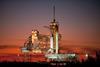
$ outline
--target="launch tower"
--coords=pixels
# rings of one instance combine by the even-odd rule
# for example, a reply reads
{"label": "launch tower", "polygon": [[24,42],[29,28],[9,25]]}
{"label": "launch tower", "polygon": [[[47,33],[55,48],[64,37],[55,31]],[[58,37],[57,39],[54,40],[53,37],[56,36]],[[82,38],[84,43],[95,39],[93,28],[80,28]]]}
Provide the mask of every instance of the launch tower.
{"label": "launch tower", "polygon": [[50,48],[54,50],[55,53],[58,53],[58,47],[59,49],[58,42],[58,38],[59,26],[55,19],[55,6],[53,6],[53,20],[54,21],[50,22],[50,32],[51,30],[50,37]]}

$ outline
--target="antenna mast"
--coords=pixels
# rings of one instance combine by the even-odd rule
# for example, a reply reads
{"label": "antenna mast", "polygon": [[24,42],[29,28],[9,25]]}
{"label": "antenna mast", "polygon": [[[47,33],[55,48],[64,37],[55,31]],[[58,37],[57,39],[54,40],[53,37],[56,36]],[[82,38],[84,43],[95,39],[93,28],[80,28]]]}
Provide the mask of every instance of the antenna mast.
{"label": "antenna mast", "polygon": [[53,7],[53,20],[55,23],[55,4]]}

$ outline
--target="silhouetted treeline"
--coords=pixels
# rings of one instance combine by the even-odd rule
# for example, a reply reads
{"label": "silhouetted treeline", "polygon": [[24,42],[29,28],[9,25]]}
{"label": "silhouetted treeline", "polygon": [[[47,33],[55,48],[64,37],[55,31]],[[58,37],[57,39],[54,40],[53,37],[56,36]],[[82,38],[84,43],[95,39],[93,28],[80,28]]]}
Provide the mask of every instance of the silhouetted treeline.
{"label": "silhouetted treeline", "polygon": [[62,62],[53,62],[47,63],[49,62],[1,62],[0,65],[4,66],[8,66],[6,65],[11,66],[21,66],[19,65],[24,66],[36,66],[49,67],[85,67],[89,66],[96,67],[100,67],[100,61],[94,59],[90,57],[90,58],[85,61],[80,62],[78,61],[77,61],[73,62],[75,61],[69,62],[70,61]]}

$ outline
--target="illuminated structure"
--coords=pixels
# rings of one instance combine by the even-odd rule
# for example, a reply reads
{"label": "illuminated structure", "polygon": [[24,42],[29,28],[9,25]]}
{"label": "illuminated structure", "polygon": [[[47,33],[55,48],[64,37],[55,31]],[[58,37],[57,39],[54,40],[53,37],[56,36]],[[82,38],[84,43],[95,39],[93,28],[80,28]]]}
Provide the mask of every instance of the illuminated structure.
{"label": "illuminated structure", "polygon": [[28,39],[25,43],[23,49],[22,47],[22,52],[36,52],[34,53],[42,52],[46,52],[48,49],[48,52],[54,53],[58,54],[59,50],[58,41],[58,37],[59,39],[62,37],[58,36],[59,31],[58,33],[58,30],[59,26],[55,19],[55,6],[53,7],[53,11],[54,15],[53,13],[54,17],[53,15],[53,20],[50,24],[48,28],[49,28],[50,32],[50,35],[43,35],[38,33],[40,32],[36,30],[32,30],[31,34]]}
{"label": "illuminated structure", "polygon": [[[51,60],[52,59],[58,59],[59,58],[60,59],[62,55],[63,54],[58,54],[59,52],[59,44],[58,46],[59,42],[58,39],[59,41],[58,37],[59,38],[58,34],[59,36],[59,26],[55,19],[55,5],[53,8],[53,20],[50,24],[49,29],[50,27],[50,48],[46,54],[45,55],[46,58]],[[64,56],[63,55],[63,57],[64,57]]]}
{"label": "illuminated structure", "polygon": [[33,31],[32,29],[32,42],[34,45],[38,45],[39,43],[38,41],[39,37],[38,39],[39,31],[35,30]]}
{"label": "illuminated structure", "polygon": [[[21,48],[22,52],[27,52],[40,53],[47,50],[46,48],[48,48],[48,45],[47,45],[49,41],[49,37],[46,35],[39,34],[39,31],[35,30],[32,30],[31,35],[29,36],[24,44],[24,47]],[[45,49],[45,50],[44,51],[44,49]]]}
{"label": "illuminated structure", "polygon": [[[49,29],[50,33],[50,35],[46,35],[40,34],[38,30],[32,30],[31,35],[29,36],[24,44],[24,47],[21,48],[22,52],[25,53],[25,57],[30,59],[30,57],[31,56],[27,55],[31,53],[29,52],[34,53],[36,54],[37,53],[42,53],[44,55],[45,53],[45,57],[47,60],[54,61],[70,61],[77,60],[78,59],[78,55],[76,51],[76,54],[75,52],[71,53],[62,53],[64,54],[59,53],[59,40],[61,39],[61,35],[59,33],[59,25],[56,21],[55,16],[55,5],[53,8],[53,21],[49,23],[51,24],[48,26],[44,26],[44,27]],[[89,56],[88,53],[85,54],[86,60]]]}
{"label": "illuminated structure", "polygon": [[56,22],[55,17],[55,5],[53,8],[53,20],[50,24],[49,29],[50,27],[50,48],[45,55],[45,56],[47,59],[47,61],[63,61],[70,60],[68,61],[75,59],[76,61],[77,55],[73,53],[74,54],[60,54],[59,51],[59,40],[61,37],[61,35],[59,33],[59,24]]}
{"label": "illuminated structure", "polygon": [[30,36],[29,36],[27,40],[24,44],[24,47],[22,48],[22,52],[26,52],[33,51],[33,49],[38,49],[39,48],[38,37],[39,32],[36,30],[33,31],[32,29],[32,32]]}
{"label": "illuminated structure", "polygon": [[53,8],[53,21],[49,23],[51,24],[49,26],[45,26],[45,28],[48,28],[50,32],[50,35],[45,35],[38,33],[40,32],[36,30],[32,30],[31,34],[28,38],[28,40],[24,43],[24,47],[22,48],[22,52],[27,53],[31,53],[29,52],[34,53],[36,53],[34,54],[39,53],[44,53],[45,54],[45,58],[47,58],[47,60],[60,61],[66,61],[66,59],[69,60],[75,58],[76,58],[76,54],[60,54],[59,51],[59,40],[61,39],[61,35],[59,33],[59,24],[56,22],[55,17],[55,5]]}
{"label": "illuminated structure", "polygon": [[50,48],[53,49],[55,53],[58,53],[58,47],[59,49],[58,42],[58,30],[59,26],[55,19],[55,6],[53,7],[53,11],[54,15],[53,13],[54,17],[53,15],[53,20],[50,24],[50,29],[51,33],[50,40]]}

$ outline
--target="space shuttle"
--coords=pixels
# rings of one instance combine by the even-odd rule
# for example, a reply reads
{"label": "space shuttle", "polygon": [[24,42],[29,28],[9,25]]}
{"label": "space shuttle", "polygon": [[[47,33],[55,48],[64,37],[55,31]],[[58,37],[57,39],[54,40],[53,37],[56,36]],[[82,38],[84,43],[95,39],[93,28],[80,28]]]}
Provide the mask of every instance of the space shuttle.
{"label": "space shuttle", "polygon": [[58,36],[59,38],[58,34],[58,30],[59,26],[55,19],[55,5],[53,8],[53,20],[54,21],[50,22],[49,28],[50,26],[50,33],[51,31],[50,36],[50,47],[49,52],[51,50],[52,53],[52,49],[54,53],[58,54],[59,49],[58,42]]}

